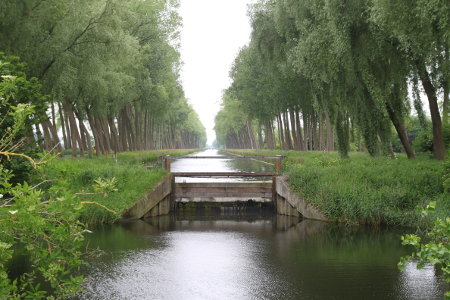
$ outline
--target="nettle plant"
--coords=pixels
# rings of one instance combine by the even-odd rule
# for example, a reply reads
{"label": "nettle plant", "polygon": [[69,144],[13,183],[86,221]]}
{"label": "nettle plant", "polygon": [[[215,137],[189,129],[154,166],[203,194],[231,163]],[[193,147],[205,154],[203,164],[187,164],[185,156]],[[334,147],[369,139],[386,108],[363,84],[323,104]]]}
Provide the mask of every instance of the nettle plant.
{"label": "nettle plant", "polygon": [[[0,103],[3,108],[8,107],[4,114],[0,114],[0,124],[7,119],[12,120],[11,125],[3,129],[0,135],[0,284],[0,298],[53,299],[60,299],[76,294],[81,288],[83,277],[74,275],[79,267],[84,263],[83,254],[80,250],[84,239],[83,234],[89,231],[77,220],[83,204],[75,200],[75,196],[60,188],[52,189],[45,198],[37,186],[30,186],[26,182],[14,185],[10,182],[13,177],[12,171],[5,168],[2,162],[14,156],[19,156],[28,160],[31,165],[36,166],[51,158],[45,155],[38,161],[18,151],[18,145],[17,136],[33,113],[35,108],[29,103],[20,103],[14,106],[9,102],[19,95],[20,89],[27,80],[24,76],[12,76],[0,73]],[[12,272],[18,268],[14,264],[14,259],[19,255],[27,258],[29,267],[23,274],[15,274]]]}

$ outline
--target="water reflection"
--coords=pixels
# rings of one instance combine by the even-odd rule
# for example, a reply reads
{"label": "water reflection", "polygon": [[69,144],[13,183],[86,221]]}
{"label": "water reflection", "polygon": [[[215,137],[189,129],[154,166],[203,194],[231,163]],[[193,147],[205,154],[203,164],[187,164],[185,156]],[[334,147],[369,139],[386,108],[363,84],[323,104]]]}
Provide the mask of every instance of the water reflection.
{"label": "water reflection", "polygon": [[[185,158],[181,159],[174,159],[171,165],[172,172],[269,172],[273,171],[273,165],[270,163],[253,159],[192,159]],[[255,180],[257,179],[245,178],[186,178],[180,177],[175,179],[178,182],[224,182],[248,180]],[[209,149],[195,154],[195,156],[213,156],[230,155],[227,153],[223,153],[214,149]]]}
{"label": "water reflection", "polygon": [[[139,235],[148,234],[145,238],[153,241],[154,247],[127,252],[119,259],[113,263],[95,263],[93,267],[96,271],[91,274],[86,293],[79,297],[83,299],[235,299],[278,299],[279,295],[288,293],[289,284],[274,273],[276,269],[264,259],[268,243],[254,236],[251,231],[271,230],[271,221],[257,220],[253,222],[222,220],[217,221],[176,221],[176,231],[168,231],[158,235],[150,234],[162,228],[153,229],[150,223],[140,222],[138,226],[131,227],[127,223],[126,230],[139,229]],[[160,226],[171,226],[166,219],[155,222]],[[216,223],[211,227],[211,222]]]}
{"label": "water reflection", "polygon": [[88,270],[87,292],[80,297],[84,299],[300,299],[440,299],[447,288],[441,278],[437,277],[432,269],[418,270],[412,265],[401,272],[396,267],[397,260],[408,252],[399,242],[400,231],[354,227],[344,227],[316,221],[301,221],[288,217],[263,215],[246,217],[241,215],[234,218],[230,216],[171,217],[167,216],[105,227],[91,235],[91,245],[96,244],[112,253],[93,263]]}
{"label": "water reflection", "polygon": [[[401,275],[399,288],[405,296],[405,299],[421,299],[420,297],[423,295],[429,295],[428,299],[442,299],[442,289],[443,283],[435,275],[435,270],[433,266],[429,265],[420,270],[417,269],[417,263],[410,262],[406,264],[406,265],[404,270]],[[449,288],[447,283],[447,285],[447,291]]]}

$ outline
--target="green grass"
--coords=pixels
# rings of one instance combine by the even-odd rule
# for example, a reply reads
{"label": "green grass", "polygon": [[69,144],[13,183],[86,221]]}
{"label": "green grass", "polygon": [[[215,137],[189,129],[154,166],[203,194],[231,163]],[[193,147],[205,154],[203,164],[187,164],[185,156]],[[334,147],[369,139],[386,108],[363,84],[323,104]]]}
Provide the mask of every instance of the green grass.
{"label": "green grass", "polygon": [[[186,155],[197,150],[156,150],[152,151],[124,152],[118,155],[117,163],[112,157],[78,158],[57,158],[42,167],[35,176],[34,183],[49,180],[40,187],[49,194],[61,187],[68,193],[64,196],[74,195],[79,202],[86,201],[96,202],[116,212],[115,214],[96,204],[83,204],[81,211],[81,221],[87,223],[111,223],[120,219],[122,212],[131,206],[140,199],[162,179],[168,173],[161,168],[161,163],[156,163],[161,155]],[[110,179],[114,177],[117,181],[116,187],[118,191],[107,193],[107,197],[102,193],[96,193],[93,187],[97,178]],[[144,165],[155,163],[153,167],[149,168]]]}
{"label": "green grass", "polygon": [[194,150],[190,149],[164,149],[166,150],[136,151],[122,152],[118,154],[117,160],[122,163],[133,164],[137,165],[138,164],[143,164],[156,163],[161,157],[166,155],[175,156],[181,156],[190,154],[194,152],[201,151],[198,149]]}
{"label": "green grass", "polygon": [[428,225],[429,220],[421,220],[417,207],[424,205],[431,201],[437,201],[437,214],[441,216],[448,216],[450,211],[450,194],[444,192],[443,183],[446,163],[423,157],[419,157],[414,160],[409,160],[401,154],[395,160],[383,157],[371,157],[365,153],[350,153],[350,159],[341,159],[337,153],[331,152],[267,151],[231,150],[230,152],[243,155],[248,154],[273,155],[282,154],[287,156],[283,163],[284,173],[288,175],[289,184],[293,190],[319,209],[331,220],[349,223],[402,225],[407,226]]}

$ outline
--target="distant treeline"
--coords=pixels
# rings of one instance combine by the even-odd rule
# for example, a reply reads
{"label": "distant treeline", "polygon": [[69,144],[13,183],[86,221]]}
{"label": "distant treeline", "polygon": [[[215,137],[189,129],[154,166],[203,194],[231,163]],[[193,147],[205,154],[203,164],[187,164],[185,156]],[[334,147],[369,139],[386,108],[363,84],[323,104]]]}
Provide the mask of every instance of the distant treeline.
{"label": "distant treeline", "polygon": [[[346,157],[352,146],[357,149],[366,149],[371,155],[384,154],[393,155],[392,140],[395,131],[400,149],[412,159],[415,155],[407,129],[419,133],[423,150],[430,148],[437,159],[443,159],[448,148],[450,73],[449,49],[450,45],[450,2],[421,0],[403,1],[378,0],[370,1],[312,0],[261,0],[249,8],[252,30],[250,44],[242,49],[236,58],[231,72],[232,84],[224,93],[222,109],[217,116],[215,128],[219,145],[231,148],[273,148],[304,150],[333,150],[337,147],[342,156]],[[427,99],[431,120],[425,115],[421,97]]]}
{"label": "distant treeline", "polygon": [[64,148],[72,150],[72,154],[89,155],[115,151],[170,148],[201,148],[206,142],[205,130],[194,110],[187,102],[179,79],[180,61],[178,46],[180,18],[176,10],[179,2],[160,0],[145,1],[133,0],[23,0],[2,0],[0,6],[0,75],[21,77],[28,87],[31,81],[32,90],[19,85],[20,93],[15,93],[14,99],[9,99],[9,105],[0,107],[0,116],[5,119],[0,128],[0,133],[15,121],[7,119],[11,107],[23,102],[34,106],[35,113],[26,123],[27,128],[21,138],[29,145],[37,145],[43,149],[61,152]]}

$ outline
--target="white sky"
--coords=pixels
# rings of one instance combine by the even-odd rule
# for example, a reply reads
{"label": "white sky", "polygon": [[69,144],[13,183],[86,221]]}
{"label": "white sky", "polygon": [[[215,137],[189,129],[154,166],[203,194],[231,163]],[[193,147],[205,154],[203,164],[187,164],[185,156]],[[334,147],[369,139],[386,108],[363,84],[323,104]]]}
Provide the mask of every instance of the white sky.
{"label": "white sky", "polygon": [[240,48],[249,43],[251,29],[247,15],[247,4],[253,2],[250,0],[181,0],[179,12],[184,21],[181,33],[181,58],[184,64],[181,73],[181,78],[186,96],[197,112],[203,124],[206,128],[209,146],[215,140],[214,119],[219,110],[222,93],[230,84],[229,72],[232,64]]}

